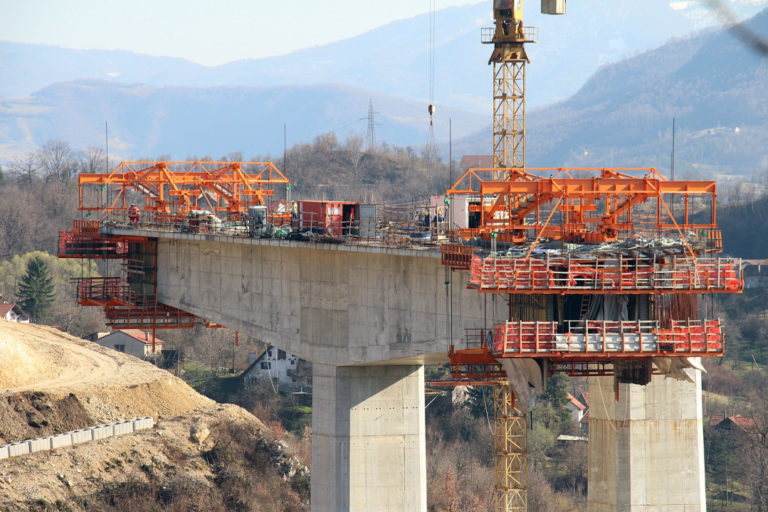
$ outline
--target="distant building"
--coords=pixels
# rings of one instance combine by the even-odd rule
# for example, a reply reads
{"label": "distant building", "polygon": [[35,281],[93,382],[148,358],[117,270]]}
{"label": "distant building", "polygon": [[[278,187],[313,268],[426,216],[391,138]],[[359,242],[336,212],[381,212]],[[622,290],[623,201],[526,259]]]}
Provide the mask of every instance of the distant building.
{"label": "distant building", "polygon": [[164,343],[160,338],[155,338],[155,353],[152,352],[152,334],[138,329],[124,329],[111,332],[111,333],[99,336],[94,341],[100,345],[109,348],[144,359],[159,356],[163,348]]}
{"label": "distant building", "polygon": [[571,418],[574,423],[578,423],[582,435],[587,435],[588,433],[589,394],[585,392],[586,393],[580,393],[578,397],[574,397],[571,393],[567,393],[567,398],[570,400],[567,406],[571,412]]}
{"label": "distant building", "polygon": [[311,367],[309,363],[292,354],[272,346],[268,346],[261,354],[254,354],[251,363],[242,375],[245,387],[251,386],[258,382],[272,382],[276,389],[282,392],[307,391],[311,386]]}
{"label": "distant building", "polygon": [[4,319],[8,321],[23,323],[29,323],[29,318],[22,310],[18,305],[10,303],[0,303],[0,318]]}
{"label": "distant building", "polygon": [[725,417],[721,415],[713,415],[710,419],[709,425],[715,429],[723,433],[739,436],[748,436],[753,438],[760,435],[759,426],[755,419],[744,417],[740,415],[729,416]]}

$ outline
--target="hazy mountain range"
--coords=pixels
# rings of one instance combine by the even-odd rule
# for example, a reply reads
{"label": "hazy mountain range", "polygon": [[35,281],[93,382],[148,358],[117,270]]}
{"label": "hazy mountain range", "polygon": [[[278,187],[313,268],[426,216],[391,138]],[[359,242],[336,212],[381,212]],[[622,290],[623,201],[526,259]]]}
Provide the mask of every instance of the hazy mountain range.
{"label": "hazy mountain range", "polygon": [[[0,162],[53,138],[65,139],[77,148],[104,144],[104,122],[110,122],[110,150],[130,158],[166,154],[178,159],[193,155],[221,156],[240,149],[246,156],[282,153],[284,123],[289,145],[310,140],[320,133],[334,131],[341,140],[350,132],[365,136],[369,98],[374,103],[376,139],[397,145],[423,146],[428,138],[428,16],[395,22],[351,39],[274,58],[239,61],[216,67],[201,66],[182,59],[144,56],[122,51],[73,50],[0,41],[0,63],[5,71],[0,86]],[[625,163],[641,161],[658,165],[668,160],[671,117],[679,118],[682,141],[699,141],[690,156],[680,147],[682,160],[714,157],[726,167],[737,157],[745,164],[753,161],[750,143],[765,125],[764,102],[760,102],[766,64],[721,30],[712,29],[691,38],[678,39],[648,53],[640,53],[690,31],[692,13],[685,2],[653,2],[584,0],[570,3],[567,16],[542,16],[529,8],[526,23],[539,26],[539,44],[530,45],[528,76],[529,164],[587,163],[593,158]],[[485,3],[439,11],[436,17],[435,136],[439,142],[448,140],[447,118],[452,119],[455,154],[490,151],[490,47],[479,43],[479,27],[491,25],[489,4]],[[753,21],[758,33],[767,34],[764,12]],[[731,153],[719,149],[720,142],[733,149]],[[616,64],[608,64],[629,55],[636,56]],[[738,126],[737,142],[728,139]]]}

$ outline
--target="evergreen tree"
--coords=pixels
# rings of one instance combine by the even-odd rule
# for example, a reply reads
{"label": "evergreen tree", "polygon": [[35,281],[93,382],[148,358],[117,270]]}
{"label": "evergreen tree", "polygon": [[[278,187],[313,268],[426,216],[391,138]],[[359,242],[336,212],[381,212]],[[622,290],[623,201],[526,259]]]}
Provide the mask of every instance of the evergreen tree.
{"label": "evergreen tree", "polygon": [[55,294],[53,281],[50,275],[48,267],[43,259],[39,257],[32,257],[27,264],[27,271],[20,282],[17,295],[20,301],[20,305],[24,312],[28,314],[33,322],[37,323],[44,318],[46,314],[50,309],[55,299]]}

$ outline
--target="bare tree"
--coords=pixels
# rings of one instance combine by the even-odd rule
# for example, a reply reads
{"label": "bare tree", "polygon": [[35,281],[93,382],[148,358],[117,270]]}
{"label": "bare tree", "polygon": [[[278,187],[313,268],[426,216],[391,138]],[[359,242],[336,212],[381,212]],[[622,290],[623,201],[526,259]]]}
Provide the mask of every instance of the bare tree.
{"label": "bare tree", "polygon": [[763,389],[753,393],[751,397],[751,424],[745,437],[743,459],[744,482],[752,495],[754,510],[761,512],[768,512],[768,400]]}
{"label": "bare tree", "polygon": [[351,131],[347,136],[344,145],[344,149],[355,176],[359,176],[359,167],[364,151],[364,138],[361,134],[357,134]]}
{"label": "bare tree", "polygon": [[109,172],[107,167],[106,156],[104,150],[97,146],[89,146],[86,150],[82,168],[82,172],[88,173]]}
{"label": "bare tree", "polygon": [[18,158],[12,162],[10,167],[12,176],[21,184],[28,184],[32,182],[40,169],[38,155],[34,152],[27,152],[26,154]]}
{"label": "bare tree", "polygon": [[45,180],[55,180],[66,181],[75,173],[78,166],[77,156],[70,146],[68,142],[56,139],[47,142],[42,146],[38,154],[40,165],[45,175]]}

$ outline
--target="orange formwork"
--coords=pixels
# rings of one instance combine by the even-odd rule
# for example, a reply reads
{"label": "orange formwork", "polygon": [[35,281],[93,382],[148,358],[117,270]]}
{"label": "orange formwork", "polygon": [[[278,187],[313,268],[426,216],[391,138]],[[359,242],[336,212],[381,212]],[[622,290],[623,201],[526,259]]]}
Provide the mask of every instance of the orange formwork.
{"label": "orange formwork", "polygon": [[520,357],[551,358],[559,361],[574,360],[596,361],[619,358],[624,359],[673,356],[718,357],[724,354],[724,337],[719,320],[671,320],[668,326],[662,327],[658,321],[647,320],[633,321],[613,321],[579,320],[565,322],[563,331],[558,333],[558,324],[554,322],[542,322],[508,321],[494,326],[492,353],[494,358]]}
{"label": "orange formwork", "polygon": [[740,258],[691,258],[683,256],[647,257],[609,256],[580,257],[568,256],[553,256],[549,254],[540,258],[486,257],[472,256],[468,287],[489,293],[584,294],[620,293],[625,294],[645,294],[659,292],[690,293],[730,293],[743,291],[744,284]]}

